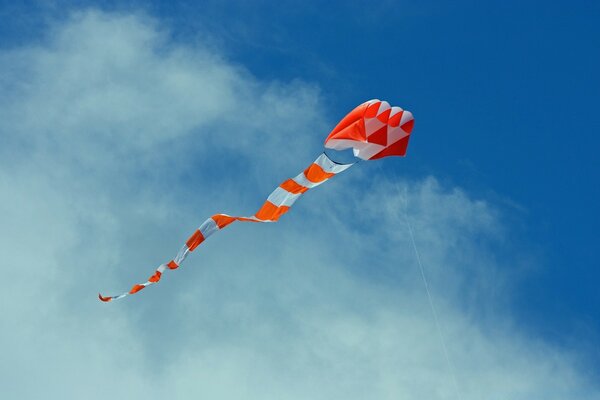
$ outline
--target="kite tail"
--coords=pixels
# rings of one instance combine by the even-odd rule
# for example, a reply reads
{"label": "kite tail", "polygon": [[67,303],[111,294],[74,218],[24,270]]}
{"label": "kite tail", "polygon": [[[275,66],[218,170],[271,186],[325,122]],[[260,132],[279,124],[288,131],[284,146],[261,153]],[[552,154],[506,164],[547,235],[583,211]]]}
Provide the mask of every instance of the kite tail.
{"label": "kite tail", "polygon": [[353,165],[354,164],[339,164],[331,160],[324,152],[305,170],[294,178],[285,181],[271,193],[265,202],[255,215],[248,217],[230,216],[226,214],[216,214],[204,221],[200,226],[188,239],[175,258],[159,266],[146,282],[134,285],[129,291],[115,296],[106,296],[98,295],[101,301],[106,302],[119,299],[138,292],[148,286],[158,283],[166,269],[173,270],[178,268],[190,252],[194,251],[203,241],[216,232],[236,221],[247,222],[276,222],[282,215],[286,213],[298,198],[308,190],[319,185]]}

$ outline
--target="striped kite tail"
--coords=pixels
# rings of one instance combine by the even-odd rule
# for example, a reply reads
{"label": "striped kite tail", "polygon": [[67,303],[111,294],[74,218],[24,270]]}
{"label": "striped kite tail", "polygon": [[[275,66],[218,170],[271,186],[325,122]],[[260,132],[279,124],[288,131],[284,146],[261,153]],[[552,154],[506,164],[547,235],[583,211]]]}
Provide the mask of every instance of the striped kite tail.
{"label": "striped kite tail", "polygon": [[224,214],[216,214],[204,221],[200,226],[189,238],[174,259],[159,266],[146,282],[134,285],[129,291],[115,296],[107,296],[97,295],[102,302],[108,302],[119,299],[138,292],[148,286],[158,283],[166,270],[173,270],[178,268],[190,252],[194,251],[203,241],[216,232],[236,221],[245,222],[276,222],[282,215],[286,213],[299,197],[308,190],[321,184],[337,174],[349,168],[352,164],[341,164],[335,163],[324,152],[306,169],[295,177],[285,181],[271,193],[264,204],[254,215],[249,217],[231,216]]}

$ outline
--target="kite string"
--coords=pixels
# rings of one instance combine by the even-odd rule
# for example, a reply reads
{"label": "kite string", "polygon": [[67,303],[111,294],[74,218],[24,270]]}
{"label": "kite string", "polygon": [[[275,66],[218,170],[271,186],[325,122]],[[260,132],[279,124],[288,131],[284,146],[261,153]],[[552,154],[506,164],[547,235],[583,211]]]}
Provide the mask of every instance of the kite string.
{"label": "kite string", "polygon": [[[408,218],[408,201],[407,190],[405,186],[403,195],[404,205],[404,218],[409,234],[413,250],[419,267],[420,273],[426,292],[431,310],[442,347],[447,365],[454,385],[455,393],[457,399],[462,399],[456,377],[454,366],[449,356],[444,335],[440,324],[438,315],[429,286],[421,259],[414,237],[413,230]],[[396,188],[400,194],[400,188],[397,180],[396,182]]]}

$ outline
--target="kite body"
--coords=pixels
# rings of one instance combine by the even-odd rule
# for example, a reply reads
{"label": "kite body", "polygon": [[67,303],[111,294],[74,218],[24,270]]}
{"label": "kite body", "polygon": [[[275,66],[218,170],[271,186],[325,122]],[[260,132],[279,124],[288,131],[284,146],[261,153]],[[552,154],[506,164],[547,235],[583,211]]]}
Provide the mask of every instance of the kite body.
{"label": "kite body", "polygon": [[364,160],[371,160],[391,156],[405,156],[410,135],[414,124],[413,114],[398,107],[391,107],[388,102],[377,100],[370,100],[357,107],[344,118],[340,122],[329,135],[325,141],[325,148],[337,150],[344,150],[352,148],[355,156]]}
{"label": "kite body", "polygon": [[[323,183],[335,175],[349,168],[352,164],[340,164],[333,161],[323,152],[312,164],[296,177],[286,180],[273,191],[262,206],[254,215],[246,217],[223,214],[216,214],[204,221],[200,226],[189,238],[174,259],[159,266],[146,282],[134,285],[128,292],[115,296],[103,296],[99,294],[99,299],[106,303],[138,292],[146,287],[159,282],[165,270],[177,269],[189,254],[211,235],[234,222],[275,222],[288,211],[301,195],[310,189]],[[371,160],[391,156],[404,156],[414,121],[412,114],[398,107],[391,107],[386,101],[370,100],[357,107],[340,121],[324,142],[326,148],[337,150],[352,149],[355,156],[364,160]]]}

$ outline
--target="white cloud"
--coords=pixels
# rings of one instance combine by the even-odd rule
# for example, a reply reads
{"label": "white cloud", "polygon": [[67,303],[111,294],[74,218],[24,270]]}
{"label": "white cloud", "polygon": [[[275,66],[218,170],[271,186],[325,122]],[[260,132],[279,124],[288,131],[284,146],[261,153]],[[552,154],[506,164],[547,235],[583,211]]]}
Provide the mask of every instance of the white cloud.
{"label": "white cloud", "polygon": [[95,299],[96,289],[123,289],[149,275],[155,265],[168,259],[202,219],[214,212],[251,213],[278,182],[297,173],[315,156],[332,120],[325,112],[317,87],[300,82],[261,82],[221,57],[214,49],[173,43],[164,27],[148,16],[90,12],[82,12],[55,26],[44,43],[0,54],[0,168],[0,245],[4,286],[0,296],[2,357],[0,387],[11,398],[108,398],[188,398],[195,395],[219,398],[304,398],[451,399],[455,394],[402,217],[404,191],[408,192],[410,218],[431,284],[458,386],[465,399],[530,399],[599,398],[598,388],[588,381],[574,351],[569,353],[518,332],[500,298],[510,295],[503,263],[494,259],[493,243],[508,234],[496,209],[458,189],[446,189],[432,177],[422,182],[401,182],[399,188],[386,179],[366,180],[367,174],[382,175],[362,164],[306,195],[278,225],[239,224],[209,240],[176,273],[169,273],[161,284],[124,301],[105,306]]}

